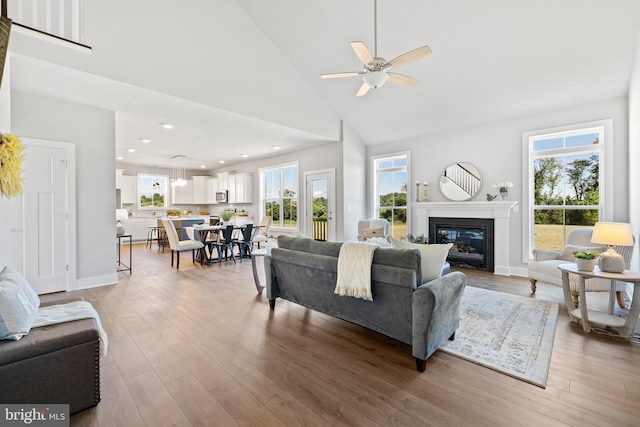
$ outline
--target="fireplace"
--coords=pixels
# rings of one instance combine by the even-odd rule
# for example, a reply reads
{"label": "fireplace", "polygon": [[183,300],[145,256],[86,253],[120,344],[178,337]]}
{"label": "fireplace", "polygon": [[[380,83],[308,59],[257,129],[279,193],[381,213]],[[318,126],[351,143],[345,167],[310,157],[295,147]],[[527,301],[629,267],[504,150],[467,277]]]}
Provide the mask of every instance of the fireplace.
{"label": "fireplace", "polygon": [[451,265],[463,267],[472,268],[494,272],[494,220],[483,218],[463,218],[429,217],[429,242],[440,244],[452,243],[447,260]]}
{"label": "fireplace", "polygon": [[[412,203],[412,230],[414,235],[424,234],[428,235],[430,231],[430,218],[463,219],[473,218],[480,219],[491,219],[494,225],[493,240],[493,249],[490,253],[493,257],[493,274],[508,275],[512,274],[509,260],[514,250],[510,245],[509,231],[511,212],[517,212],[518,205],[516,201],[468,201],[466,202],[426,202]],[[521,275],[526,276],[526,268]]]}

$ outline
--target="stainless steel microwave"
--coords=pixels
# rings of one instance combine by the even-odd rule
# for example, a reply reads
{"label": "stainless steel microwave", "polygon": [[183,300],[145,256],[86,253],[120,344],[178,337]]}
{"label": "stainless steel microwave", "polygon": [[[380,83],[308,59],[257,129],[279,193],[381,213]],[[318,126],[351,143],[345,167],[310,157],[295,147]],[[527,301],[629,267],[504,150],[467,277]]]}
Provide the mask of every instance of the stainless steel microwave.
{"label": "stainless steel microwave", "polygon": [[220,191],[216,192],[216,202],[219,203],[226,203],[228,198],[228,191],[224,190],[226,191]]}

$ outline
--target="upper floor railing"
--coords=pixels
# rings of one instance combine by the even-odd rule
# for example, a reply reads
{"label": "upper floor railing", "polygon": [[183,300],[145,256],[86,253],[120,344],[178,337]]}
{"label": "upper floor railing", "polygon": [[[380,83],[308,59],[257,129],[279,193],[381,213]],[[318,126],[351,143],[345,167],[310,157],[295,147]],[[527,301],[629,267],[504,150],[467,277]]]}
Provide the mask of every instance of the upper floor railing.
{"label": "upper floor railing", "polygon": [[85,46],[83,18],[83,0],[2,0],[3,10],[7,10],[7,16],[12,20],[14,25],[26,28],[70,42]]}
{"label": "upper floor railing", "polygon": [[477,176],[471,171],[459,163],[457,163],[445,168],[444,177],[449,180],[470,196],[474,196],[480,188],[482,184],[480,177]]}

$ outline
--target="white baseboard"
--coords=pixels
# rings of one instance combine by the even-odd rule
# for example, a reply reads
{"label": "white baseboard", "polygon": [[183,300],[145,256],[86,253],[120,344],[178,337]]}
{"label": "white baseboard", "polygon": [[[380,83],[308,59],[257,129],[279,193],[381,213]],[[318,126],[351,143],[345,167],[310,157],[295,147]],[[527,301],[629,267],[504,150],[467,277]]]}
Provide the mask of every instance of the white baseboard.
{"label": "white baseboard", "polygon": [[117,273],[107,275],[88,277],[89,278],[78,279],[76,282],[76,289],[85,289],[103,286],[116,284],[119,282]]}

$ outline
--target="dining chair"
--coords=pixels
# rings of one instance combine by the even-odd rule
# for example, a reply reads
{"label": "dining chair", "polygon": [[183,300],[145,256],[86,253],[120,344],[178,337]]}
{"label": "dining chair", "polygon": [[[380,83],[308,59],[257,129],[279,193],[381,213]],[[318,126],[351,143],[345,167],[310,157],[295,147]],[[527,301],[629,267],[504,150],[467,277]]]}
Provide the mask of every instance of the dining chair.
{"label": "dining chair", "polygon": [[220,265],[222,260],[224,250],[225,261],[228,259],[228,251],[230,251],[232,260],[236,263],[234,252],[234,243],[233,234],[235,226],[230,224],[224,227],[221,231],[222,232],[217,241],[211,243],[216,248],[218,255],[218,260]]}
{"label": "dining chair", "polygon": [[[180,240],[177,233],[175,226],[171,220],[163,219],[162,223],[166,232],[169,243],[169,246],[171,250],[171,265],[173,268],[174,262],[174,252],[177,253],[177,259],[176,268],[179,269],[180,257],[180,252],[190,250],[192,251],[192,259],[195,263],[195,251],[203,248],[203,243],[197,240]],[[191,230],[192,234],[193,230]]]}
{"label": "dining chair", "polygon": [[270,227],[272,223],[272,216],[264,216],[261,220],[260,226],[253,240],[254,243],[257,243],[259,250],[260,248],[260,242],[267,242],[268,238],[267,238]]}
{"label": "dining chair", "polygon": [[253,243],[253,236],[254,224],[248,222],[242,229],[242,239],[235,240],[235,244],[237,245],[239,250],[240,259],[241,263],[244,256],[250,257],[252,249]]}

